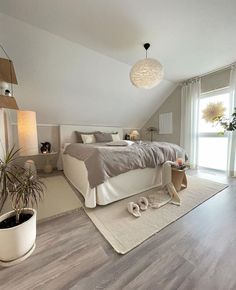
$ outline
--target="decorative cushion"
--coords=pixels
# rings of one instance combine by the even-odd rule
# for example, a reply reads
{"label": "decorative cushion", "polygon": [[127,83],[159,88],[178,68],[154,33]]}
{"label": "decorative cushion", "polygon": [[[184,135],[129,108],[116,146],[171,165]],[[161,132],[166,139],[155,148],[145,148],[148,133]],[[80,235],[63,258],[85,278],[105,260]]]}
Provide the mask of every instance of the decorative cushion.
{"label": "decorative cushion", "polygon": [[88,144],[95,143],[96,141],[96,140],[93,134],[81,134],[81,138],[82,138],[84,144]]}
{"label": "decorative cushion", "polygon": [[99,132],[94,134],[97,144],[98,143],[110,142],[114,139],[112,139],[112,134],[110,133]]}
{"label": "decorative cushion", "polygon": [[84,143],[82,139],[81,135],[89,135],[94,134],[99,132],[100,131],[88,132],[83,132],[75,131],[76,136],[77,140],[76,144],[77,143]]}
{"label": "decorative cushion", "polygon": [[118,132],[114,133],[111,134],[112,138],[112,141],[120,141],[121,140]]}

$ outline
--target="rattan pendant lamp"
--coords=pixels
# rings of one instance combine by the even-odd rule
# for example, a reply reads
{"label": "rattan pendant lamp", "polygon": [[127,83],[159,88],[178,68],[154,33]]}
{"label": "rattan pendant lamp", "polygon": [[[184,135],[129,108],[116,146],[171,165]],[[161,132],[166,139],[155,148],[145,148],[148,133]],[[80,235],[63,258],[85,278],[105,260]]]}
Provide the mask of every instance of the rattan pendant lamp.
{"label": "rattan pendant lamp", "polygon": [[146,43],[143,45],[146,51],[146,58],[138,61],[134,65],[131,69],[130,73],[130,77],[131,83],[135,86],[139,88],[150,89],[154,87],[159,84],[159,83],[163,78],[164,74],[163,69],[163,67],[159,61],[155,59],[147,57],[147,51],[150,47],[150,43]]}
{"label": "rattan pendant lamp", "polygon": [[[2,45],[0,45],[0,47],[6,56],[8,58],[0,58],[0,90],[1,88],[0,97],[0,108],[13,109],[18,110],[18,106],[14,97],[13,96],[13,84],[17,84],[17,81],[13,63],[4,49]],[[10,89],[9,87],[10,84]]]}

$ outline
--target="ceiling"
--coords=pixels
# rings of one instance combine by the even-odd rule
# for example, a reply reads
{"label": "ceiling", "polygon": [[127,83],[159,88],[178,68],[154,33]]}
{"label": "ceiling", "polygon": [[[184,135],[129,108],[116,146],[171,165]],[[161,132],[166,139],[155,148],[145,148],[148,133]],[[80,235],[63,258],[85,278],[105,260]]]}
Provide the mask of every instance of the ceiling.
{"label": "ceiling", "polygon": [[62,1],[54,0],[0,0],[0,12],[4,13],[74,42],[76,42],[105,55],[130,65],[146,55],[142,46],[144,42],[150,42],[149,56],[157,59],[163,64],[165,71],[165,79],[172,81],[180,81],[218,68],[230,64],[236,60],[236,39],[235,35],[236,27],[236,0],[177,0],[131,0],[127,1],[117,0],[66,0]]}
{"label": "ceiling", "polygon": [[114,59],[97,52],[77,43],[72,42],[24,22],[0,13],[0,41],[13,61],[17,76],[18,85],[14,87],[14,95],[21,110],[34,110],[37,114],[37,122],[45,124],[73,124],[107,126],[116,126],[124,128],[140,128],[152,115],[175,88],[176,84],[167,80],[162,80],[160,84],[151,90],[138,89],[132,85],[129,79],[130,66]]}

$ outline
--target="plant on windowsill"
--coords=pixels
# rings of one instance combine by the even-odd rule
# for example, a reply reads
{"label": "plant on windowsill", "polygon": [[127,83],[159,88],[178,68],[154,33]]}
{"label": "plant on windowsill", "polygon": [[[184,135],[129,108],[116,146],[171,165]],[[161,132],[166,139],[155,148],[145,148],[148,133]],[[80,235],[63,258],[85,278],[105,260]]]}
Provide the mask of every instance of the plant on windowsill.
{"label": "plant on windowsill", "polygon": [[36,231],[36,210],[28,206],[32,207],[42,200],[44,189],[44,184],[35,173],[28,169],[25,169],[15,163],[19,150],[15,150],[14,145],[9,152],[6,152],[4,158],[0,160],[0,211],[1,211],[8,197],[11,202],[13,210],[0,216],[0,265],[5,266],[11,266],[27,258],[33,251],[35,247]]}
{"label": "plant on windowsill", "polygon": [[227,131],[236,131],[236,108],[234,108],[234,111],[230,118],[226,118],[224,114],[226,109],[224,107],[221,101],[217,103],[209,103],[205,109],[201,112],[203,113],[202,118],[207,122],[211,123],[215,126],[219,125],[222,127],[223,131],[218,133],[223,135]]}

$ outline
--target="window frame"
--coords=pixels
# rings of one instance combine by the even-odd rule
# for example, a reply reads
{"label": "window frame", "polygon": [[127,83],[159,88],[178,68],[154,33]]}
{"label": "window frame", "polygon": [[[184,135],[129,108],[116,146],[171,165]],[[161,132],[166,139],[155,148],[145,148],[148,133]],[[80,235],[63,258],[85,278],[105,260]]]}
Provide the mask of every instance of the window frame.
{"label": "window frame", "polygon": [[[200,104],[200,100],[204,98],[213,97],[222,94],[231,94],[230,93],[230,87],[228,86],[224,87],[219,89],[213,90],[206,92],[200,94],[200,98],[199,102]],[[197,140],[198,138],[198,145],[199,143],[199,138],[203,137],[216,138],[227,138],[227,140],[229,136],[229,132],[225,132],[225,134],[223,135],[218,134],[220,133],[214,132],[199,132],[198,130]],[[213,169],[209,167],[205,167],[200,165],[197,166],[200,168],[214,170],[220,172],[225,172],[225,170],[217,169]],[[199,160],[199,145],[196,146],[198,146],[198,150],[197,157]],[[198,116],[200,119],[200,105],[199,108]],[[229,95],[229,99],[230,97],[230,95]],[[198,121],[199,123],[199,120]]]}
{"label": "window frame", "polygon": [[[230,90],[229,86],[222,88],[206,92],[200,94],[200,99],[211,97],[213,97],[217,95],[224,94],[230,94]],[[219,133],[215,132],[198,132],[198,138],[201,137],[220,137],[224,138],[228,137],[229,133],[227,132],[226,131],[224,135],[219,135]],[[199,112],[198,113],[200,117],[200,106],[199,108]]]}

